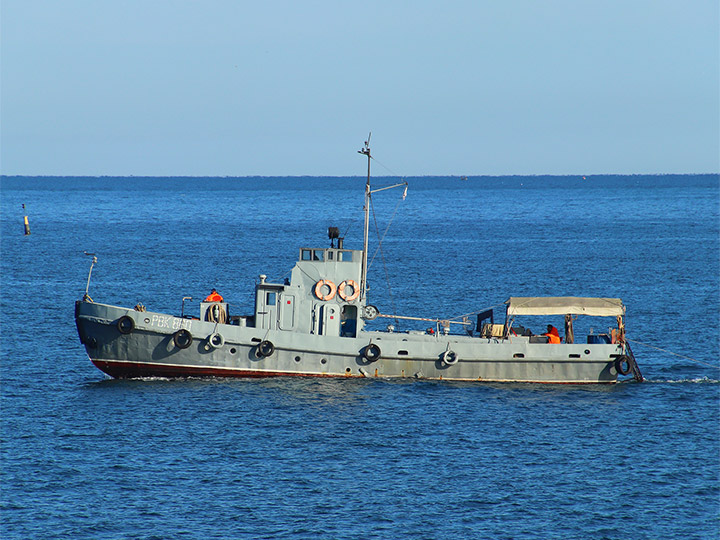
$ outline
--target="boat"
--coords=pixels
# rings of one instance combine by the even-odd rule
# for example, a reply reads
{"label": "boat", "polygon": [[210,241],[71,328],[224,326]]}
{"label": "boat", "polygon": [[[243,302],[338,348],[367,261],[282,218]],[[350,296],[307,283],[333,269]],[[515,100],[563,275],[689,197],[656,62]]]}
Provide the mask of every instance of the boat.
{"label": "boat", "polygon": [[[625,307],[619,298],[554,297],[511,297],[499,306],[454,318],[407,316],[386,313],[368,300],[368,258],[369,204],[375,192],[408,185],[404,183],[373,189],[370,175],[371,153],[368,141],[359,152],[368,158],[364,200],[364,236],[362,249],[347,249],[337,227],[328,228],[330,247],[301,247],[289,278],[282,283],[271,283],[263,273],[255,283],[253,314],[232,314],[231,304],[206,298],[195,315],[185,315],[183,306],[180,315],[149,311],[144,305],[125,307],[94,302],[88,293],[93,266],[98,260],[93,252],[85,293],[75,304],[75,317],[78,334],[92,364],[113,378],[182,377],[271,377],[398,378],[486,382],[612,384],[627,374],[638,381],[644,380],[625,334]],[[605,333],[588,333],[576,339],[573,323],[578,316],[609,318],[614,326]],[[555,330],[537,335],[519,322],[526,317],[546,318],[553,316],[564,320],[564,337]],[[384,319],[413,321],[426,328],[398,332],[392,324],[376,329]],[[495,320],[496,310],[504,307],[504,319]]]}

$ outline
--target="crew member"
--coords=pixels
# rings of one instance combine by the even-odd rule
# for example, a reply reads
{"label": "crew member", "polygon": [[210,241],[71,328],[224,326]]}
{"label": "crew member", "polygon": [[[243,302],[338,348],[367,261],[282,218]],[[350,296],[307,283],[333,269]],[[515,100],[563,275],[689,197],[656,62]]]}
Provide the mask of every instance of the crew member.
{"label": "crew member", "polygon": [[213,288],[210,294],[206,297],[204,301],[207,302],[223,302],[223,297],[219,294],[217,293],[216,289]]}
{"label": "crew member", "polygon": [[548,342],[551,344],[560,344],[561,342],[560,336],[557,328],[550,324],[547,324],[547,331],[544,335],[548,337]]}

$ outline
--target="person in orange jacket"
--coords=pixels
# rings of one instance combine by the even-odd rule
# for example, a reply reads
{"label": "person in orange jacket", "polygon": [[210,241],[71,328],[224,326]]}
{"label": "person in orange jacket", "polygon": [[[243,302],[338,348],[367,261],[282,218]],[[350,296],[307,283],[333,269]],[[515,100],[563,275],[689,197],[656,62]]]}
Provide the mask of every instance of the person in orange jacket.
{"label": "person in orange jacket", "polygon": [[219,294],[217,293],[216,289],[212,288],[210,295],[207,296],[204,301],[207,302],[223,302],[223,297]]}
{"label": "person in orange jacket", "polygon": [[558,329],[552,325],[548,324],[547,327],[547,331],[544,335],[548,337],[548,343],[553,344],[560,344],[561,340],[559,334]]}

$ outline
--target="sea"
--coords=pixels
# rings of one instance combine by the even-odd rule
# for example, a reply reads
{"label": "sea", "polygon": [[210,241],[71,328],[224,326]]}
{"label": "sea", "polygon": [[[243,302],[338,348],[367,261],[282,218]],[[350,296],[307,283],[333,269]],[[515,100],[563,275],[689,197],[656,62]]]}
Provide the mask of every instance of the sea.
{"label": "sea", "polygon": [[[720,539],[720,181],[718,175],[686,175],[373,178],[373,188],[408,182],[407,196],[403,186],[373,193],[370,220],[369,301],[386,314],[446,318],[492,308],[499,314],[510,296],[597,296],[622,298],[627,308],[626,329],[645,382],[625,377],[616,385],[549,385],[436,382],[420,380],[216,379],[112,380],[92,365],[79,341],[73,317],[75,303],[86,291],[95,301],[175,314],[199,312],[199,301],[216,287],[237,314],[253,312],[253,287],[261,273],[282,284],[303,247],[329,247],[327,227],[338,226],[346,248],[362,249],[364,177],[147,178],[143,177],[4,177],[0,179],[1,288],[0,347],[1,409],[0,536],[4,539],[653,539]],[[392,322],[397,333],[411,328],[403,319]],[[31,234],[23,234],[26,215]]]}

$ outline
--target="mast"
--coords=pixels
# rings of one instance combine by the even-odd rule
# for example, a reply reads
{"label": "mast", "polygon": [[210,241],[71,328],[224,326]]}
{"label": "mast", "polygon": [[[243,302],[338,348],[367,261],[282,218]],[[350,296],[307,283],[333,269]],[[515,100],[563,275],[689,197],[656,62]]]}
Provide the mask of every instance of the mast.
{"label": "mast", "polygon": [[357,152],[367,156],[367,178],[365,190],[364,205],[364,234],[361,271],[360,294],[361,301],[365,299],[367,290],[366,280],[367,278],[368,240],[369,234],[369,208],[371,192],[370,187],[370,168],[371,154],[369,144],[371,132],[363,148]]}

